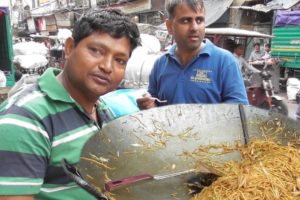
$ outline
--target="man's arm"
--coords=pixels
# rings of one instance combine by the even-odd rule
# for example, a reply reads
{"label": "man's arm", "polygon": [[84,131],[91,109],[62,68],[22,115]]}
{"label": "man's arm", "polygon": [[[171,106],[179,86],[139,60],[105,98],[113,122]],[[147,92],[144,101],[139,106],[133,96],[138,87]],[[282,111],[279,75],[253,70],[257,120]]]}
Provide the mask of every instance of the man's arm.
{"label": "man's arm", "polygon": [[51,150],[50,139],[41,128],[38,119],[26,117],[27,116],[32,116],[30,112],[26,111],[20,107],[19,107],[13,105],[6,110],[6,114],[0,116],[0,147],[1,145],[0,154],[0,196],[4,199],[34,199],[33,195],[39,193],[46,171],[47,163]]}
{"label": "man's arm", "polygon": [[257,69],[248,63],[246,61],[244,58],[241,58],[242,64],[245,66],[246,70],[250,71],[251,72],[258,73],[261,71]]}
{"label": "man's arm", "polygon": [[155,94],[157,93],[156,88],[157,88],[156,77],[156,68],[158,64],[158,58],[155,62],[153,67],[149,75],[149,82],[148,91],[149,93],[145,95],[141,98],[137,99],[137,103],[138,107],[142,110],[149,109],[157,106],[154,99],[152,97],[151,99],[151,94],[153,97],[153,93],[155,98],[156,97]]}
{"label": "man's arm", "polygon": [[251,52],[250,56],[248,61],[250,62],[254,61],[254,59],[253,52]]}
{"label": "man's arm", "polygon": [[229,62],[226,64],[230,63],[228,66],[224,66],[223,71],[222,81],[223,85],[222,90],[222,101],[225,103],[239,103],[247,105],[248,103],[249,105],[245,87],[243,78],[239,66],[235,60],[230,60],[229,58]]}
{"label": "man's arm", "polygon": [[141,98],[138,98],[137,100],[137,104],[140,109],[143,110],[152,108],[156,107],[155,99],[153,98],[149,95],[145,95]]}
{"label": "man's arm", "polygon": [[34,197],[32,196],[25,195],[27,196],[0,196],[0,200],[34,200]]}

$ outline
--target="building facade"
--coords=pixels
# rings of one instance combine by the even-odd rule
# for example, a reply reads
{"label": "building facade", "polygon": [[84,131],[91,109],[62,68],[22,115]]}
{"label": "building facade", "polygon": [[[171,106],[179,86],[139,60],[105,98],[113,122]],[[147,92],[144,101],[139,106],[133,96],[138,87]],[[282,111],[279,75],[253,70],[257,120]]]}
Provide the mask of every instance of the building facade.
{"label": "building facade", "polygon": [[[156,26],[162,24],[166,18],[165,13],[165,0],[11,0],[4,0],[0,2],[12,3],[12,10],[20,12],[19,13],[16,21],[12,16],[12,21],[17,22],[19,30],[26,29],[28,33],[38,33],[46,35],[52,35],[57,33],[58,28],[67,28],[71,29],[74,23],[79,16],[91,8],[97,7],[101,8],[110,7],[118,8],[130,15],[135,22],[145,24],[150,24]],[[279,7],[269,6],[275,4],[297,7],[300,1],[294,0],[221,0],[213,0],[209,1],[205,1],[208,27],[231,27],[259,31],[268,34],[272,34],[271,32],[273,17],[273,10]],[[210,17],[209,13],[212,13]]]}

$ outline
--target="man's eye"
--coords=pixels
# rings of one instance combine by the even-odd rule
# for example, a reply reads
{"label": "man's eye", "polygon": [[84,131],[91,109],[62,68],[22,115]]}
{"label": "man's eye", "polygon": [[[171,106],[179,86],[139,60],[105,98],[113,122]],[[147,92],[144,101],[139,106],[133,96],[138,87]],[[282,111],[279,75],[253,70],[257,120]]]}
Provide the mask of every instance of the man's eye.
{"label": "man's eye", "polygon": [[91,52],[92,52],[96,54],[102,54],[102,51],[100,49],[94,48],[90,48]]}
{"label": "man's eye", "polygon": [[190,20],[185,18],[180,21],[185,24],[188,23],[189,23]]}
{"label": "man's eye", "polygon": [[117,58],[116,61],[121,65],[126,65],[127,63],[127,61],[123,59]]}
{"label": "man's eye", "polygon": [[197,24],[200,24],[204,22],[204,19],[202,18],[197,18],[196,20]]}

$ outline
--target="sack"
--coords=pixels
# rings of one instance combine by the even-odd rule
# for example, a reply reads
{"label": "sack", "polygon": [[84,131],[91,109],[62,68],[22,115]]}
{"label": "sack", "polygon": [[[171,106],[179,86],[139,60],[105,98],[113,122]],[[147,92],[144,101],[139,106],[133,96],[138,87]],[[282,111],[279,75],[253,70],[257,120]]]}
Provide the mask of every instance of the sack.
{"label": "sack", "polygon": [[37,68],[46,66],[48,64],[48,60],[47,60],[46,56],[37,54],[33,54],[31,55],[18,55],[14,57],[14,62],[19,64],[22,68],[27,69],[35,69]]}
{"label": "sack", "polygon": [[300,87],[300,82],[298,78],[288,78],[287,82],[287,86],[293,86]]}
{"label": "sack", "polygon": [[13,47],[14,54],[15,56],[20,55],[27,55],[36,54],[46,56],[48,52],[48,50],[46,46],[44,44],[31,41],[29,42],[23,42],[14,44]]}
{"label": "sack", "polygon": [[291,86],[287,86],[287,99],[291,101],[296,100],[296,95],[299,90],[299,87]]}
{"label": "sack", "polygon": [[7,80],[4,72],[0,70],[0,87],[6,87],[6,82]]}

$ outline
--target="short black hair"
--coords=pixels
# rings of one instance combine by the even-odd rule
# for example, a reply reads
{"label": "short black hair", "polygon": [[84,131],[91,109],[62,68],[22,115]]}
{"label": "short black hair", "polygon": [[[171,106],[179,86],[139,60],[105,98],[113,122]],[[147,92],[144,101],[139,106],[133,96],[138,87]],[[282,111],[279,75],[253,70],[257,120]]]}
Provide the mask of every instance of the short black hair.
{"label": "short black hair", "polygon": [[115,38],[120,38],[124,36],[128,37],[130,41],[131,46],[131,50],[130,55],[135,48],[139,45],[141,40],[139,31],[137,25],[131,21],[129,17],[124,14],[123,12],[118,9],[114,9],[108,8],[110,9],[103,9],[99,10],[99,9],[92,10],[80,17],[80,19],[75,23],[72,35],[76,47],[80,41],[95,32],[100,32],[107,33]]}
{"label": "short black hair", "polygon": [[238,44],[235,44],[234,49],[236,49],[240,47],[244,47],[244,45],[240,43],[236,43]]}
{"label": "short black hair", "polygon": [[258,42],[254,43],[253,47],[254,46],[255,47],[256,46],[260,46],[260,44],[261,43]]}
{"label": "short black hair", "polygon": [[268,43],[267,43],[263,46],[270,48],[270,44]]}
{"label": "short black hair", "polygon": [[166,0],[165,7],[169,18],[172,19],[175,17],[175,10],[178,5],[185,3],[193,10],[196,12],[198,10],[204,9],[204,1],[202,0]]}

